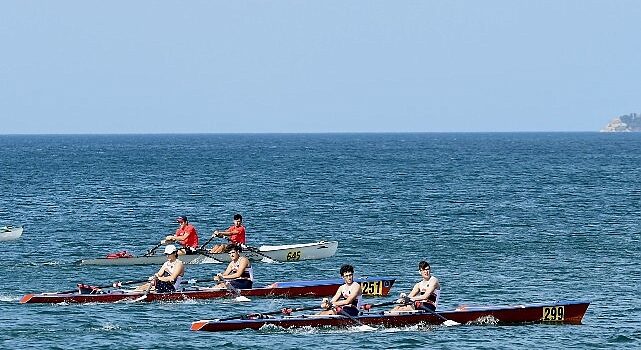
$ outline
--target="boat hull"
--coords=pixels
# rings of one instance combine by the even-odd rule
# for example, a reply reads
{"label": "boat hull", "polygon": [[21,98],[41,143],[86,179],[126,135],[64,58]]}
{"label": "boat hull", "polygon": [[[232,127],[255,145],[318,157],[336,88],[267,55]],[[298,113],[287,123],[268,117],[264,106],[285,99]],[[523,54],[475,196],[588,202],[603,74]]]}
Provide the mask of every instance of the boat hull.
{"label": "boat hull", "polygon": [[23,227],[19,227],[3,226],[5,227],[0,227],[0,241],[9,241],[16,240],[21,237],[21,236],[23,232]]}
{"label": "boat hull", "polygon": [[[106,258],[84,259],[79,262],[82,265],[114,266],[150,265],[161,265],[168,259],[163,255],[156,255],[152,256],[129,257],[111,258]],[[182,255],[178,258],[186,264],[219,264],[223,262],[211,257],[200,254],[196,254],[194,255]]]}
{"label": "boat hull", "polygon": [[[580,324],[590,302],[580,301],[568,301],[554,303],[496,307],[480,307],[459,309],[447,311],[440,311],[436,314],[423,311],[393,313],[389,312],[369,313],[353,318],[362,324],[371,326],[392,327],[402,327],[420,325],[441,325],[445,319],[455,321],[461,324],[493,324],[504,325],[508,324],[553,323]],[[192,323],[191,330],[216,332],[249,329],[257,330],[268,325],[284,328],[317,327],[348,327],[359,325],[355,320],[342,316],[322,316],[310,315],[309,316],[254,319],[243,319],[222,321],[212,320],[201,320]]]}
{"label": "boat hull", "polygon": [[[300,297],[324,297],[333,296],[338,289],[344,282],[338,278],[329,280],[298,281],[288,282],[277,282],[261,288],[239,289],[240,294],[247,297],[285,297],[289,298]],[[135,292],[119,290],[110,293],[100,294],[80,294],[76,293],[58,294],[54,293],[28,294],[21,298],[20,303],[112,303],[138,299],[143,296],[145,292]],[[201,287],[174,293],[159,293],[151,292],[142,300],[147,302],[158,301],[179,301],[186,300],[228,298],[234,296],[226,289],[214,289]],[[365,296],[388,296],[396,279],[389,277],[365,277],[355,279],[362,285]]]}
{"label": "boat hull", "polygon": [[[327,258],[332,256],[336,253],[338,245],[338,241],[321,241],[312,243],[275,246],[262,246],[255,251],[250,250],[246,250],[242,253],[253,261],[259,261],[269,259],[280,262],[293,262],[305,260],[313,260]],[[154,255],[152,256],[109,258],[82,259],[78,262],[82,265],[119,266],[144,265],[160,265],[166,261],[165,255]],[[230,261],[229,255],[225,253],[221,254],[209,254],[205,255],[201,254],[179,256],[180,260],[187,264],[213,264],[226,262]]]}

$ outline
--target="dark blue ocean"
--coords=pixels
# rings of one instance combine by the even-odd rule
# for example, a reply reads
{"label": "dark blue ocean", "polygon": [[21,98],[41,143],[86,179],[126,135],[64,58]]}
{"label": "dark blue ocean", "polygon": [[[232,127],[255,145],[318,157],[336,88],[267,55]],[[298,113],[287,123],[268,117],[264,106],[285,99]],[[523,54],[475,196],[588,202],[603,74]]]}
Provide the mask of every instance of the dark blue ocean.
{"label": "dark blue ocean", "polygon": [[[641,134],[569,133],[410,133],[396,134],[103,135],[66,136],[0,135],[0,225],[25,225],[23,238],[2,244],[0,259],[0,343],[5,348],[73,349],[201,349],[208,348],[235,349],[381,348],[490,349],[555,348],[590,349],[641,348]],[[442,285],[441,309],[461,305],[497,305],[548,302],[558,300],[591,300],[583,325],[472,326],[388,329],[367,332],[349,330],[271,330],[213,334],[188,330],[192,321],[319,303],[315,300],[254,299],[248,303],[220,300],[173,303],[136,303],[73,305],[22,305],[17,302],[26,293],[73,289],[77,282],[100,284],[149,276],[157,266],[101,267],[75,265],[76,260],[123,250],[141,254],[176,228],[175,217],[186,214],[205,241],[214,229],[229,227],[234,212],[244,215],[249,242],[255,246],[339,240],[338,253],[330,259],[279,264],[255,263],[256,284],[287,280],[337,277],[340,264],[353,263],[358,275],[388,275],[398,277],[392,295],[408,291],[419,278],[416,262],[427,258]],[[223,265],[189,265],[187,277],[206,278],[223,269]]]}

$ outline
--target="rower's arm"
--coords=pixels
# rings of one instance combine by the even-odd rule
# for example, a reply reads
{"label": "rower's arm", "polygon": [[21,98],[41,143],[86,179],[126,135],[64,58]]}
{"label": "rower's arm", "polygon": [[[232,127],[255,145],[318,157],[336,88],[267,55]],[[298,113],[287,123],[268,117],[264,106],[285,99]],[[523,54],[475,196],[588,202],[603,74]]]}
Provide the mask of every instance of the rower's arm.
{"label": "rower's arm", "polygon": [[174,272],[170,276],[162,277],[158,277],[159,280],[167,282],[172,282],[176,281],[178,277],[184,273],[184,264],[179,259],[179,261],[176,266],[175,265]]}
{"label": "rower's arm", "polygon": [[165,270],[165,265],[163,264],[159,270],[152,276],[156,276],[154,277],[158,278],[164,274]]}
{"label": "rower's arm", "polygon": [[232,232],[228,230],[215,230],[214,233],[215,236],[220,237],[230,237],[232,234]]}
{"label": "rower's arm", "polygon": [[220,276],[220,278],[228,278],[224,276],[226,276],[230,273],[233,268],[232,264],[234,263],[232,262],[230,262],[230,263],[227,268],[226,268],[224,272],[218,274],[215,276]]}
{"label": "rower's arm", "polygon": [[175,241],[175,242],[179,242],[183,241],[187,239],[191,233],[188,230],[185,235],[179,236],[171,235],[166,237],[166,240]]}
{"label": "rower's arm", "polygon": [[434,277],[432,277],[425,292],[421,295],[419,295],[413,298],[412,299],[416,301],[428,300],[431,294],[436,290],[438,283],[438,279]]}
{"label": "rower's arm", "polygon": [[331,300],[331,304],[335,304],[341,296],[341,288],[343,287],[339,287],[335,294]]}
{"label": "rower's arm", "polygon": [[335,301],[333,305],[339,306],[352,304],[357,297],[362,294],[362,289],[360,283],[353,283],[350,287],[350,291],[349,295],[346,299],[342,300]]}
{"label": "rower's arm", "polygon": [[415,284],[412,290],[407,297],[412,298],[419,294],[420,290],[420,285],[419,287],[420,282]]}

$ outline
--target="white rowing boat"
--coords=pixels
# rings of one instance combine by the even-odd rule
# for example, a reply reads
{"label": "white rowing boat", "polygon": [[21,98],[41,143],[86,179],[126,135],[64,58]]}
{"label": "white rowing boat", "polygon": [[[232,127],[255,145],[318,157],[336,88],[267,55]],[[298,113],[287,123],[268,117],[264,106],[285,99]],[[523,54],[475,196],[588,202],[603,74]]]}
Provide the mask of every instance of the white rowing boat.
{"label": "white rowing boat", "polygon": [[0,241],[9,241],[19,239],[23,232],[23,227],[22,227],[3,226],[5,227],[0,227]]}
{"label": "white rowing boat", "polygon": [[[278,262],[293,262],[305,260],[310,260],[321,259],[333,256],[336,252],[338,245],[338,241],[321,241],[312,243],[271,246],[262,246],[258,248],[253,248],[249,247],[242,253],[253,261],[267,261],[272,260]],[[130,256],[106,258],[84,259],[78,262],[83,265],[121,266],[130,265],[160,265],[166,261],[165,255],[152,255],[150,256]],[[230,261],[229,255],[225,253],[217,254],[212,254],[204,252],[192,255],[182,255],[178,258],[187,264],[210,264],[221,263]]]}

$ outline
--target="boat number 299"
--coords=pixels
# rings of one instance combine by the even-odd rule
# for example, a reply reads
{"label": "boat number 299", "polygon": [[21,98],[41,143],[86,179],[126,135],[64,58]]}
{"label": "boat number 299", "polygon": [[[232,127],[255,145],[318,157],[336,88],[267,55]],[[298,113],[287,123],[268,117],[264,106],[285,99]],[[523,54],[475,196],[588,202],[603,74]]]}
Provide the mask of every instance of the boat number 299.
{"label": "boat number 299", "polygon": [[544,307],[543,310],[542,321],[563,321],[564,319],[564,306],[553,306],[551,307]]}
{"label": "boat number 299", "polygon": [[289,251],[287,254],[286,260],[289,261],[299,261],[301,257],[301,251]]}

